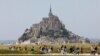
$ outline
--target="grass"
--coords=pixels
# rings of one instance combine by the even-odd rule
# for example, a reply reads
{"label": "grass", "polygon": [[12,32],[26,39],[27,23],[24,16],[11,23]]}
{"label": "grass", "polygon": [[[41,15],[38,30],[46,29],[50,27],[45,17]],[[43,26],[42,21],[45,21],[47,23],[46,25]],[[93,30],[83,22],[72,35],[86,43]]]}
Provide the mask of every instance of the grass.
{"label": "grass", "polygon": [[[48,47],[52,46],[54,50],[53,49],[52,53],[59,53],[58,49],[60,48],[62,44],[46,44],[42,45],[44,44],[40,45],[30,45],[32,44],[28,45],[0,45],[0,54],[33,54],[31,53],[36,54],[40,54],[40,53],[39,49],[41,45],[42,46],[46,45]],[[68,44],[64,44],[66,45],[68,49],[72,46],[81,47],[83,48],[83,52],[86,53],[90,53],[90,48],[92,44],[87,44],[75,43],[72,43]],[[19,51],[13,51],[9,50],[8,51],[9,47],[12,47],[10,46],[21,47],[23,49]],[[100,46],[98,46],[98,52],[100,55]],[[35,49],[33,53],[31,50],[31,48],[34,46],[34,50]],[[24,49],[24,47],[27,47],[28,48],[26,52]],[[68,50],[68,52],[69,52],[69,51]]]}

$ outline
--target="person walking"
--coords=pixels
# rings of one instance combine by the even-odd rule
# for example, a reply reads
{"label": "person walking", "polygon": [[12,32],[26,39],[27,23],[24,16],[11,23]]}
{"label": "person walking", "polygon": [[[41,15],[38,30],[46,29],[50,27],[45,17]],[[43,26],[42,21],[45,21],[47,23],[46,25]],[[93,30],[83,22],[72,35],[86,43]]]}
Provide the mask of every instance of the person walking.
{"label": "person walking", "polygon": [[95,55],[97,52],[98,47],[96,46],[94,47],[95,51]]}
{"label": "person walking", "polygon": [[70,49],[70,53],[74,52],[73,51],[73,47],[71,45]]}
{"label": "person walking", "polygon": [[28,50],[26,45],[24,48],[25,52],[26,51]]}
{"label": "person walking", "polygon": [[44,47],[40,47],[40,52],[43,54],[47,53],[48,50],[46,46],[42,46]]}
{"label": "person walking", "polygon": [[92,45],[91,48],[91,54],[95,55],[95,49]]}
{"label": "person walking", "polygon": [[84,54],[83,53],[83,48],[81,46],[80,51],[80,53]]}
{"label": "person walking", "polygon": [[67,48],[68,47],[64,46],[64,53],[67,53]]}
{"label": "person walking", "polygon": [[64,45],[62,45],[60,49],[61,54],[64,54]]}
{"label": "person walking", "polygon": [[32,54],[34,54],[34,47],[32,47],[31,52],[32,50]]}
{"label": "person walking", "polygon": [[75,48],[77,49],[76,52],[79,56],[80,51],[79,47]]}
{"label": "person walking", "polygon": [[53,47],[49,47],[48,49],[48,53],[51,53],[53,51]]}

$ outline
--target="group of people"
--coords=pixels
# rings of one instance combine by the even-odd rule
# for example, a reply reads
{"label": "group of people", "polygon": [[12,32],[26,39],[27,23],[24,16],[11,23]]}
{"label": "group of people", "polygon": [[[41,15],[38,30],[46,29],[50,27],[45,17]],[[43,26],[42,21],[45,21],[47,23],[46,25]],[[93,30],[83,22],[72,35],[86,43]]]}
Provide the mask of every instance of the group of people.
{"label": "group of people", "polygon": [[95,55],[97,52],[97,48],[98,50],[97,46],[91,46],[91,54]]}
{"label": "group of people", "polygon": [[23,51],[21,50],[27,51],[28,50],[27,46],[23,47],[24,48],[20,47],[13,46],[9,47],[9,50],[12,51]]}
{"label": "group of people", "polygon": [[83,53],[83,48],[79,48],[74,46],[71,46],[69,49],[65,46],[63,44],[59,50],[62,54],[69,53],[67,52],[72,53],[77,53],[75,54]]}
{"label": "group of people", "polygon": [[[83,48],[81,46],[81,48],[73,46],[72,45],[69,49],[65,46],[63,44],[59,50],[60,50],[60,53],[64,54],[70,52],[68,53],[78,54],[83,53]],[[91,46],[90,53],[94,55],[97,53],[98,47],[96,46]],[[69,50],[69,51],[68,52],[68,50]]]}
{"label": "group of people", "polygon": [[[84,49],[85,48],[79,47],[81,48],[74,46],[72,46],[69,48],[66,47],[68,46],[62,45],[58,50],[59,53],[64,54],[68,53],[77,54],[81,54],[79,53],[83,54],[84,52],[83,53]],[[50,53],[55,49],[52,47],[42,46],[44,47],[40,47],[40,52],[43,53]],[[91,54],[95,55],[97,53],[97,49],[99,49],[95,46],[91,46],[90,51]]]}
{"label": "group of people", "polygon": [[[66,45],[62,45],[61,47],[56,50],[56,49],[53,48],[55,47],[49,46],[43,45],[45,46],[41,46],[39,49],[40,51],[38,52],[46,54],[47,53],[53,53],[54,49],[55,50],[57,51],[58,49],[58,52],[62,54],[71,53],[76,54],[83,53],[83,48],[80,48],[75,46],[67,47]],[[26,46],[22,48],[22,47],[11,46],[13,47],[9,47],[9,50],[13,51],[17,51],[15,50],[20,51],[25,50],[26,52],[29,48]],[[91,52],[90,53],[95,55],[97,53],[97,49],[99,49],[95,46],[91,46],[90,50]],[[34,54],[35,51],[33,50],[35,50],[34,45],[32,48],[31,46],[31,50]]]}
{"label": "group of people", "polygon": [[40,52],[43,53],[51,53],[53,51],[53,47],[48,47],[44,45],[43,47],[40,47]]}

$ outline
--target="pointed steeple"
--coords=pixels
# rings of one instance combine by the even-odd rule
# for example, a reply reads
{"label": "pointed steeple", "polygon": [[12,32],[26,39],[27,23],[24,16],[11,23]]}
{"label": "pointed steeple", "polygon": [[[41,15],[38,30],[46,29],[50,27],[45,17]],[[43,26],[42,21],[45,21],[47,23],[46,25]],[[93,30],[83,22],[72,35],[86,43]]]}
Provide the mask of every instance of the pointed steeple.
{"label": "pointed steeple", "polygon": [[51,3],[50,5],[49,16],[50,16],[54,15],[52,13]]}
{"label": "pointed steeple", "polygon": [[51,4],[50,6],[50,11],[52,14]]}

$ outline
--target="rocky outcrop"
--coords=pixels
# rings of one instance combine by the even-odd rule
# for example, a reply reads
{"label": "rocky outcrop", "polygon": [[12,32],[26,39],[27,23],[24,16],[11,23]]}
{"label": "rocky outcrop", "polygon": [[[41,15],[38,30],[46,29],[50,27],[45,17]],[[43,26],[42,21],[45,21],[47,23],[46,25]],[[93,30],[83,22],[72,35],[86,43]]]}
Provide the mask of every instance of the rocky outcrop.
{"label": "rocky outcrop", "polygon": [[65,42],[65,43],[69,41],[72,42],[82,42],[83,40],[87,42],[89,42],[89,40],[86,40],[86,39],[75,34],[70,31],[69,32],[66,28],[65,30],[65,25],[61,22],[57,16],[53,15],[51,9],[50,10],[48,17],[44,17],[41,22],[37,24],[33,24],[31,28],[30,26],[30,29],[26,29],[24,33],[22,35],[18,40],[18,42],[21,42],[30,41],[30,43],[38,43],[36,42],[41,43],[60,43]]}

